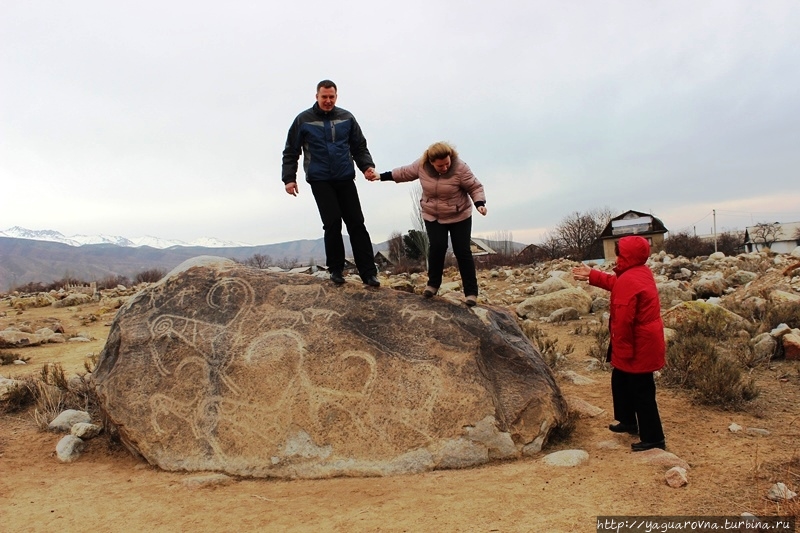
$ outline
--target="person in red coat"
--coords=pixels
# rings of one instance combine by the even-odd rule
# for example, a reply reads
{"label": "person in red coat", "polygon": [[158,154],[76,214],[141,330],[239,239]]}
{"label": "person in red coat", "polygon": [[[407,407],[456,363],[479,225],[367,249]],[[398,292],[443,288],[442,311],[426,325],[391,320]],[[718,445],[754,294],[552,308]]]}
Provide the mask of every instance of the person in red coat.
{"label": "person in red coat", "polygon": [[659,296],[653,275],[646,262],[650,254],[650,247],[647,240],[636,235],[620,238],[617,244],[617,262],[612,274],[605,273],[585,265],[573,268],[572,272],[575,279],[610,291],[610,362],[613,367],[611,381],[614,416],[619,423],[608,426],[610,431],[640,434],[640,442],[631,444],[633,452],[656,448],[665,449],[665,438],[656,401],[656,391],[653,373],[665,365],[665,341]]}

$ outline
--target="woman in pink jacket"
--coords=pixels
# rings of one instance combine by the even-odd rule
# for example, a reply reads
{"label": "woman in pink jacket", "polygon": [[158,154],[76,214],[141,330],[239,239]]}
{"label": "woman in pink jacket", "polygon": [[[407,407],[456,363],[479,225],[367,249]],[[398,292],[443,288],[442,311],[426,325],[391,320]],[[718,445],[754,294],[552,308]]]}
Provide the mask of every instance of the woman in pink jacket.
{"label": "woman in pink jacket", "polygon": [[428,299],[437,293],[442,281],[442,276],[449,235],[461,276],[466,305],[473,306],[477,303],[478,289],[475,265],[470,248],[473,202],[479,213],[485,216],[487,212],[483,187],[452,146],[444,142],[438,142],[429,146],[421,158],[413,163],[380,174],[380,181],[408,182],[419,179],[422,187],[420,206],[429,241],[428,262],[428,282],[423,294]]}
{"label": "woman in pink jacket", "polygon": [[654,278],[650,269],[645,264],[650,254],[650,247],[647,240],[638,236],[622,237],[617,244],[617,262],[613,275],[592,269],[585,264],[572,269],[574,278],[610,291],[610,360],[613,367],[611,381],[614,415],[619,423],[608,427],[613,432],[639,433],[641,441],[631,445],[634,452],[655,448],[665,449],[665,439],[656,401],[656,392],[653,372],[662,368],[665,363],[665,344],[660,302]]}

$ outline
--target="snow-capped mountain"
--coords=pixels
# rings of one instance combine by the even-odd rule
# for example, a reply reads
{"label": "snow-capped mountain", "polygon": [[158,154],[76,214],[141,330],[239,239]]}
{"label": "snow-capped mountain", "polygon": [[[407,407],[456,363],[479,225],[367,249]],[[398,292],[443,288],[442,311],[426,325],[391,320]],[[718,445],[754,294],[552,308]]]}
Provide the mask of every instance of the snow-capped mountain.
{"label": "snow-capped mountain", "polygon": [[209,237],[203,237],[189,243],[178,240],[168,240],[151,236],[147,236],[129,239],[125,237],[104,235],[76,235],[68,237],[57,231],[51,230],[34,230],[15,226],[0,232],[0,237],[5,237],[56,242],[73,246],[80,246],[90,244],[113,244],[118,246],[131,247],[149,246],[153,248],[164,249],[176,246],[196,246],[213,248],[250,246],[239,242],[225,241]]}

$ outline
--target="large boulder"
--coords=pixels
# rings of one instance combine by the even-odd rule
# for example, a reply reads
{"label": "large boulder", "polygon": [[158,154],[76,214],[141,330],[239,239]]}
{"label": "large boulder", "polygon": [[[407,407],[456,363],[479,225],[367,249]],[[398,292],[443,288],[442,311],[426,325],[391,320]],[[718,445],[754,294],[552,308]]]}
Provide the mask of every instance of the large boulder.
{"label": "large boulder", "polygon": [[578,310],[582,314],[586,314],[590,312],[592,303],[592,299],[584,289],[576,287],[559,290],[548,294],[536,295],[526,299],[517,306],[516,311],[520,317],[529,319],[546,317],[556,310],[567,307],[572,307]]}
{"label": "large boulder", "polygon": [[218,258],[201,257],[185,262],[160,281],[138,292],[119,310],[93,376],[102,409],[126,445],[151,463],[168,470],[213,470],[241,476],[297,478],[387,475],[480,464],[493,459],[507,459],[538,452],[552,430],[567,420],[567,405],[548,367],[507,310],[484,307],[469,308],[442,298],[426,300],[419,296],[386,288],[372,289],[355,282],[338,286],[310,275],[267,272]]}
{"label": "large boulder", "polygon": [[696,295],[687,282],[675,280],[657,283],[657,287],[660,303],[662,307],[670,307],[680,302],[687,301],[692,301]]}
{"label": "large boulder", "polygon": [[701,301],[692,301],[678,304],[663,312],[662,315],[664,326],[668,328],[677,328],[688,322],[694,322],[713,323],[722,329],[735,330],[744,329],[749,325],[746,319],[720,306]]}
{"label": "large boulder", "polygon": [[723,295],[729,286],[727,281],[722,276],[721,272],[716,272],[709,275],[705,275],[693,283],[692,288],[697,295],[698,298],[718,297]]}

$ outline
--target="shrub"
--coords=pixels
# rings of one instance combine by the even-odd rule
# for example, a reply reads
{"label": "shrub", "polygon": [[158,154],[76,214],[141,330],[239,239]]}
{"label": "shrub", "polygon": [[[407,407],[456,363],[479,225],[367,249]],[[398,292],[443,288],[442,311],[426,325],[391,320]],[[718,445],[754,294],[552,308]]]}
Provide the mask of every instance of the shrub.
{"label": "shrub", "polygon": [[753,378],[744,379],[740,368],[732,360],[716,357],[711,364],[696,376],[695,388],[702,403],[726,407],[739,408],[743,402],[753,400],[758,394]]}
{"label": "shrub", "polygon": [[24,294],[36,293],[41,292],[45,292],[45,285],[41,282],[30,282],[13,288],[11,292],[18,292]]}
{"label": "shrub", "polygon": [[134,280],[134,284],[145,283],[153,283],[158,281],[164,277],[167,273],[165,269],[157,268],[152,268],[140,272],[135,275]]}
{"label": "shrub", "polygon": [[13,364],[17,360],[26,361],[26,362],[30,360],[30,357],[24,357],[17,353],[0,353],[0,365],[9,365]]}
{"label": "shrub", "polygon": [[595,339],[595,344],[589,347],[589,355],[596,360],[600,362],[602,368],[605,368],[607,364],[606,358],[607,359],[610,337],[610,333],[607,327],[601,326],[594,331],[593,335]]}
{"label": "shrub", "polygon": [[553,428],[548,437],[548,441],[551,446],[559,444],[565,444],[569,442],[576,428],[579,417],[579,414],[575,411],[570,410],[565,421],[561,424]]}
{"label": "shrub", "polygon": [[744,378],[741,367],[732,359],[720,356],[716,344],[721,340],[713,335],[714,328],[709,328],[698,321],[691,321],[683,324],[677,328],[678,332],[676,339],[667,349],[667,362],[662,372],[662,379],[665,384],[693,391],[702,403],[729,408],[740,408],[744,402],[754,399],[759,393],[752,378]]}
{"label": "shrub", "polygon": [[567,344],[562,353],[558,348],[558,339],[550,339],[548,335],[540,329],[538,325],[530,321],[524,321],[522,329],[525,334],[540,353],[548,366],[553,370],[557,367],[565,355],[571,354],[574,350],[574,344]]}
{"label": "shrub", "polygon": [[101,290],[113,289],[120,285],[127,287],[131,285],[131,280],[127,276],[121,275],[111,275],[105,277],[97,283],[97,288]]}
{"label": "shrub", "polygon": [[417,261],[404,256],[391,266],[391,270],[394,275],[405,273],[411,274],[412,273],[418,273],[425,272],[425,267],[424,262]]}

